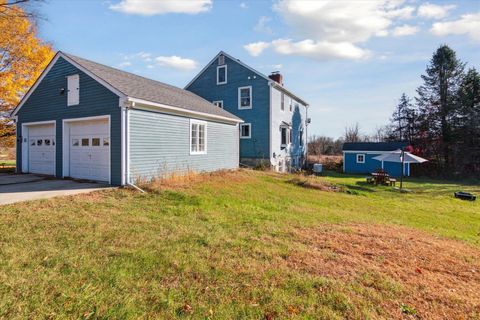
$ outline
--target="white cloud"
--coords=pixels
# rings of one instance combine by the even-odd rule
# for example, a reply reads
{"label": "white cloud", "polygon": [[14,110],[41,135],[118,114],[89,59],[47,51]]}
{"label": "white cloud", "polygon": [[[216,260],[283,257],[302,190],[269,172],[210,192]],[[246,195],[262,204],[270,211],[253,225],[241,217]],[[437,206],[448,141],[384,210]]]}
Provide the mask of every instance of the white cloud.
{"label": "white cloud", "polygon": [[241,2],[239,6],[241,7],[239,8],[246,9],[248,8],[248,6],[245,2]]}
{"label": "white cloud", "polygon": [[301,41],[295,42],[289,39],[278,39],[271,42],[272,43],[262,42],[252,43],[243,47],[253,56],[258,56],[266,49],[270,47],[277,53],[284,55],[297,55],[315,59],[337,59],[335,58],[358,60],[369,58],[370,54],[368,50],[363,49],[348,42],[339,42],[317,41],[309,39]]}
{"label": "white cloud", "polygon": [[468,35],[472,40],[480,42],[480,12],[476,13],[462,15],[458,20],[442,22],[438,22],[433,24],[430,30],[431,33],[437,36],[455,35],[459,35],[464,34]]}
{"label": "white cloud", "polygon": [[271,45],[269,43],[260,41],[261,42],[252,43],[245,45],[244,48],[248,51],[250,55],[254,56],[258,56],[259,55],[266,49]]}
{"label": "white cloud", "polygon": [[261,16],[258,21],[254,28],[255,31],[268,34],[272,34],[272,30],[268,25],[268,24],[271,20],[271,18],[266,16]]}
{"label": "white cloud", "polygon": [[196,14],[210,10],[212,6],[212,0],[146,0],[121,0],[119,3],[111,5],[109,9],[129,14],[135,14],[148,16],[171,13],[175,13]]}
{"label": "white cloud", "polygon": [[388,33],[388,29],[392,24],[394,19],[402,19],[410,17],[414,9],[411,7],[402,6],[402,1],[376,0],[378,1],[343,1],[321,0],[316,1],[304,0],[280,0],[274,7],[298,35],[307,38],[335,42],[349,42],[353,43],[364,42],[375,36],[384,36]]}
{"label": "white cloud", "polygon": [[163,66],[185,71],[192,70],[197,68],[197,62],[191,59],[183,58],[182,58],[178,56],[159,56],[155,58],[155,60],[160,66]]}
{"label": "white cloud", "polygon": [[413,26],[405,24],[406,25],[399,26],[393,29],[392,35],[396,37],[407,36],[416,34],[420,29],[416,26]]}
{"label": "white cloud", "polygon": [[346,59],[359,60],[367,58],[370,56],[370,52],[357,46],[356,46],[349,42],[339,42],[317,41],[307,39],[302,41],[294,42],[288,39],[280,39],[272,41],[271,45],[277,53],[285,55],[298,55],[316,59],[333,59],[337,58]]}
{"label": "white cloud", "polygon": [[[292,33],[296,39],[278,39],[271,42],[255,42],[243,46],[252,56],[257,56],[270,47],[275,52],[286,55],[297,55],[317,59],[331,59],[338,58],[342,59],[361,60],[372,56],[371,51],[362,47],[371,37],[385,37],[391,34],[390,28],[396,21],[411,18],[415,8],[411,6],[405,6],[403,0],[350,1],[324,0],[279,0],[274,4],[274,8],[290,27]],[[264,30],[267,22],[266,18],[262,17],[256,27],[257,31]],[[414,32],[403,27],[397,30],[397,34],[401,33]]]}
{"label": "white cloud", "polygon": [[444,18],[448,15],[449,11],[456,7],[454,6],[456,5],[439,5],[431,4],[427,2],[427,3],[423,4],[419,6],[417,12],[418,16],[429,19],[440,19]]}

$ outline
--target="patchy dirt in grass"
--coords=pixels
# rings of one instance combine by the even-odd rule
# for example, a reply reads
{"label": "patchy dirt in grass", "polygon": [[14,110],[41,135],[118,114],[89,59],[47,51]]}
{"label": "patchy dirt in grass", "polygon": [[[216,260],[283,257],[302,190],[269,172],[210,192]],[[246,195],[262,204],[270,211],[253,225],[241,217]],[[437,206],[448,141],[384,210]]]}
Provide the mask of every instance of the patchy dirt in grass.
{"label": "patchy dirt in grass", "polygon": [[343,191],[341,188],[330,183],[325,181],[321,181],[317,179],[308,178],[308,177],[303,178],[299,178],[297,177],[286,181],[289,183],[305,188],[318,190],[336,192]]}
{"label": "patchy dirt in grass", "polygon": [[[328,226],[312,229],[297,229],[294,233],[305,249],[288,257],[287,262],[290,267],[302,272],[355,282],[365,274],[375,274],[390,278],[402,286],[400,292],[390,299],[386,300],[382,306],[390,317],[400,319],[406,318],[417,319],[480,319],[480,249],[452,240],[439,238],[417,231],[402,227],[358,224],[345,226]],[[375,288],[375,283],[369,284]]]}

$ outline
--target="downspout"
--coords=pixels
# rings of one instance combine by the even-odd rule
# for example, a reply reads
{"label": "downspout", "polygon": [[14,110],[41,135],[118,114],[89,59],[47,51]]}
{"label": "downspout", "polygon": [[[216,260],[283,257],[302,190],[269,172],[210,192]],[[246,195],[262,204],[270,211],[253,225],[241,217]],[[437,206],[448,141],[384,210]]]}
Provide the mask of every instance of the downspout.
{"label": "downspout", "polygon": [[306,114],[305,121],[305,141],[304,145],[305,149],[305,158],[304,163],[303,165],[305,169],[307,169],[308,163],[308,124],[309,126],[308,119],[308,105],[306,105],[306,107],[305,105],[306,111],[305,116]]}
{"label": "downspout", "polygon": [[125,184],[142,193],[146,193],[144,190],[137,186],[131,181],[130,170],[130,124],[129,113],[130,109],[134,107],[136,102],[132,102],[128,103],[127,101],[125,109],[125,121],[124,125],[125,135],[125,170],[124,174],[126,175],[126,179],[125,177],[126,182]]}

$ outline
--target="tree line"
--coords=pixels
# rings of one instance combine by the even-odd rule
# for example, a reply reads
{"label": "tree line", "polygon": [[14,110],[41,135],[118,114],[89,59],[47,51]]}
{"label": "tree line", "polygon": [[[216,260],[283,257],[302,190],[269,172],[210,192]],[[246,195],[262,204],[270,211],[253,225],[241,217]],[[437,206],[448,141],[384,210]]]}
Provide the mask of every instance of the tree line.
{"label": "tree line", "polygon": [[480,176],[480,73],[473,67],[466,70],[466,64],[457,58],[456,52],[446,45],[442,45],[434,53],[422,77],[423,83],[416,89],[417,95],[412,99],[403,92],[389,122],[385,129],[384,141],[406,141],[414,148],[415,153],[430,160],[429,169],[431,174],[449,176]]}
{"label": "tree line", "polygon": [[466,70],[466,64],[457,57],[456,52],[446,45],[442,45],[434,53],[423,75],[421,75],[423,82],[416,90],[417,95],[413,98],[408,97],[404,92],[400,97],[388,124],[384,126],[376,128],[372,135],[362,135],[358,124],[346,127],[343,138],[336,139],[320,136],[313,136],[309,143],[309,154],[315,155],[324,154],[341,154],[341,147],[344,142],[371,142],[406,141],[414,149],[414,153],[430,160],[428,164],[424,166],[424,174],[450,176],[480,177],[480,73],[473,67]]}

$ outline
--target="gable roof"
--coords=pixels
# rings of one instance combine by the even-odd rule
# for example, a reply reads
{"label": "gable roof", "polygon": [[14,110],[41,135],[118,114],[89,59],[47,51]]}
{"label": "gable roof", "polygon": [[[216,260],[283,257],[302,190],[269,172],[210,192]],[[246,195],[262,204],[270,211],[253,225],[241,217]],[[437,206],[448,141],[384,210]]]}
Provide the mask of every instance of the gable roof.
{"label": "gable roof", "polygon": [[[50,64],[44,72],[48,72],[52,65],[60,56],[91,76],[105,86],[120,96],[137,99],[147,102],[179,108],[191,113],[212,115],[221,118],[227,118],[236,121],[241,121],[241,119],[197,95],[189,91],[160,82],[117,69],[70,54],[64,53],[59,51]],[[29,91],[22,100],[14,111],[16,113],[31,92]],[[43,72],[41,76],[37,81],[38,83],[44,77]],[[32,88],[34,91],[37,83]]]}
{"label": "gable roof", "polygon": [[343,151],[394,151],[408,146],[408,142],[348,142],[343,144]]}
{"label": "gable roof", "polygon": [[186,89],[205,72],[210,65],[221,55],[223,55],[228,58],[246,68],[268,81],[269,84],[293,97],[298,101],[306,106],[310,105],[308,103],[287,89],[283,86],[262,73],[258,71],[241,61],[241,60],[237,59],[223,51],[220,51],[191,81],[184,87]]}

